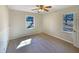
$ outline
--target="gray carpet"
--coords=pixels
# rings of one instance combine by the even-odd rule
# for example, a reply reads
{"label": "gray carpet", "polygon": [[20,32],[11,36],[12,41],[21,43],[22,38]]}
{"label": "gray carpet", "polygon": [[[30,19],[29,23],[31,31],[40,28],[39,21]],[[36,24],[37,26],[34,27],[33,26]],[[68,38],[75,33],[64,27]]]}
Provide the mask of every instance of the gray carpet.
{"label": "gray carpet", "polygon": [[[50,36],[45,34],[37,34],[35,35],[27,36],[19,38],[18,39],[10,40],[8,45],[7,52],[8,53],[78,53],[79,51],[79,49],[75,47],[71,44],[64,41],[60,39],[53,37]],[[21,48],[17,49],[16,48],[19,44],[21,41],[28,39],[28,38],[32,38],[32,43],[29,45],[27,45]]]}

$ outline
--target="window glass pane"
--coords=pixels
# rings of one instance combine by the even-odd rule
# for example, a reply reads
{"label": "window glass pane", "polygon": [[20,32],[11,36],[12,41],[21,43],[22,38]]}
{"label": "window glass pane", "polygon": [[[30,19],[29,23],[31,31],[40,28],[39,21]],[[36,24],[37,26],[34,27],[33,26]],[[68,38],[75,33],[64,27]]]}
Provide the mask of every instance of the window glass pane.
{"label": "window glass pane", "polygon": [[34,17],[30,16],[29,15],[26,19],[27,24],[27,28],[33,28],[34,26]]}

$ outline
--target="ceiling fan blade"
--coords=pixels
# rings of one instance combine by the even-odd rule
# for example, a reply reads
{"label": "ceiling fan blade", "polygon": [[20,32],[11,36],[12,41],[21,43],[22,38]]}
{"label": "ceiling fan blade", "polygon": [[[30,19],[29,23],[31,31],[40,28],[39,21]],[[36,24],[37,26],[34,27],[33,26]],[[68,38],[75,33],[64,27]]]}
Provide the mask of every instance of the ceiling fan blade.
{"label": "ceiling fan blade", "polygon": [[45,6],[45,8],[52,8],[52,6]]}
{"label": "ceiling fan blade", "polygon": [[43,7],[43,5],[36,5],[36,7]]}
{"label": "ceiling fan blade", "polygon": [[44,5],[40,5],[39,8],[42,9],[43,9]]}
{"label": "ceiling fan blade", "polygon": [[47,12],[50,10],[47,9],[43,9]]}
{"label": "ceiling fan blade", "polygon": [[43,9],[43,5],[37,5],[35,6],[39,8],[39,9]]}

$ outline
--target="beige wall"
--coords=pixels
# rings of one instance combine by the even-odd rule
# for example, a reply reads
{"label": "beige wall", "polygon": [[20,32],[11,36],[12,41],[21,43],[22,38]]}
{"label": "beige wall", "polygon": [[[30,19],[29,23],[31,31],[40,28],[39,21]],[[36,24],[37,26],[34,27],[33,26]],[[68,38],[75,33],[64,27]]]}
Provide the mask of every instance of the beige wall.
{"label": "beige wall", "polygon": [[8,37],[9,30],[8,21],[9,20],[8,15],[8,10],[7,6],[1,6],[0,4],[0,52],[6,52],[6,51],[7,46],[8,42],[9,37],[8,39],[9,35]]}
{"label": "beige wall", "polygon": [[43,31],[48,34],[52,36],[54,36],[62,39],[71,43],[73,43],[73,40],[72,33],[68,33],[64,32],[62,28],[63,28],[63,24],[62,26],[63,22],[63,14],[71,12],[75,12],[75,14],[79,14],[77,13],[78,11],[79,10],[75,7],[70,7],[68,8],[54,12],[48,14],[44,14],[43,17]]}
{"label": "beige wall", "polygon": [[[41,31],[41,25],[42,19],[42,15],[38,14],[35,14],[27,12],[17,11],[13,10],[9,10],[10,20],[10,39],[15,39],[26,35],[30,35],[38,33],[42,32]],[[35,17],[35,28],[31,30],[26,29],[25,24],[25,16],[29,16],[30,15]]]}

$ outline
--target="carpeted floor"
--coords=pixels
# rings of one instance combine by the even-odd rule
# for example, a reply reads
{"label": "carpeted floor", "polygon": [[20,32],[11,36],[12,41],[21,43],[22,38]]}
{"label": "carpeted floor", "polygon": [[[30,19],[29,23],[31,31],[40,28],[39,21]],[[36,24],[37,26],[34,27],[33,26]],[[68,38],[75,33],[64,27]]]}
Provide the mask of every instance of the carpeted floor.
{"label": "carpeted floor", "polygon": [[[10,40],[8,45],[7,52],[8,53],[76,53],[77,52],[78,54],[79,50],[79,49],[75,47],[71,44],[64,41],[60,39],[53,37],[50,36],[45,34],[35,34],[37,35],[32,35],[24,37],[18,38],[19,39]],[[17,49],[16,49],[20,42],[24,40],[28,39],[31,38],[32,39],[32,43],[29,45],[27,45],[21,48]]]}

